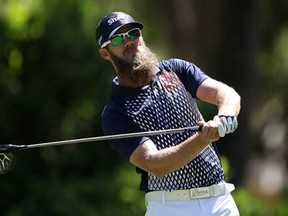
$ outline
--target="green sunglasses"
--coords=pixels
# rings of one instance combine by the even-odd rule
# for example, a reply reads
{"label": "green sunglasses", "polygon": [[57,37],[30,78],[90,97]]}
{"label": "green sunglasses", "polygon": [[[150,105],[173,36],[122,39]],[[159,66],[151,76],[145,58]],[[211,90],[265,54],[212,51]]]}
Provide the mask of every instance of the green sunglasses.
{"label": "green sunglasses", "polygon": [[103,43],[101,47],[102,48],[106,46],[111,43],[114,46],[120,45],[124,43],[126,35],[131,41],[133,41],[141,36],[141,30],[138,28],[134,28],[128,31],[129,32],[117,34],[111,37],[111,39]]}

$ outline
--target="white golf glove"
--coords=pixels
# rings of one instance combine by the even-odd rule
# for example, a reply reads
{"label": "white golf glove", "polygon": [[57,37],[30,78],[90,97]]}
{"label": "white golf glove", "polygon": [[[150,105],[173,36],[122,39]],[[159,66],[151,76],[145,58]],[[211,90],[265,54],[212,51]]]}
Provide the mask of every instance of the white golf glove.
{"label": "white golf glove", "polygon": [[213,120],[218,124],[218,132],[220,137],[224,137],[227,134],[232,133],[237,129],[238,125],[237,117],[233,116],[219,115],[221,116],[214,116]]}

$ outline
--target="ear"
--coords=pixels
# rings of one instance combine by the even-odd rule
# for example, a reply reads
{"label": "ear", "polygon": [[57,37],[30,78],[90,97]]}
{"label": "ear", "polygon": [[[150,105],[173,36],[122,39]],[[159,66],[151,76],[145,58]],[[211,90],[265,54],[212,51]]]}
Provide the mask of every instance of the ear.
{"label": "ear", "polygon": [[100,55],[105,59],[108,60],[110,60],[110,56],[108,52],[105,48],[100,48],[99,51]]}

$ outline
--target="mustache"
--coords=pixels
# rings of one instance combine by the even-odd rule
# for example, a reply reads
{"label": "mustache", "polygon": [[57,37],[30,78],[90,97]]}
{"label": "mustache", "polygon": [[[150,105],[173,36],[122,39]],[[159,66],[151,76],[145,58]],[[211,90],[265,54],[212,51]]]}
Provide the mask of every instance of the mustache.
{"label": "mustache", "polygon": [[136,47],[136,45],[132,45],[134,44],[127,46],[124,50],[123,52],[125,53],[129,52],[133,50],[134,50],[138,49]]}

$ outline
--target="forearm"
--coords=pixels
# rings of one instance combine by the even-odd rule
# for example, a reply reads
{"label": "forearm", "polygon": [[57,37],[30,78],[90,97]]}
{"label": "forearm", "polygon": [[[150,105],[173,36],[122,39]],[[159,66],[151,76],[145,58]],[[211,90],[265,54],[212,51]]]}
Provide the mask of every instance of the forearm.
{"label": "forearm", "polygon": [[157,151],[147,157],[147,161],[149,161],[149,171],[156,175],[156,176],[161,177],[179,169],[187,164],[199,154],[209,143],[209,141],[205,141],[202,139],[200,139],[198,134],[195,135],[188,139],[178,145],[168,148]]}
{"label": "forearm", "polygon": [[238,93],[231,87],[223,83],[210,78],[208,78],[200,85],[197,91],[197,97],[202,100],[215,105],[218,107],[218,115],[236,116],[239,114],[240,110],[240,105],[241,99]]}
{"label": "forearm", "polygon": [[212,142],[219,139],[217,128],[217,124],[213,121],[209,121],[208,123],[200,122],[198,124],[202,126],[201,132],[198,132],[186,140],[178,144],[165,149],[159,150],[157,149],[155,144],[150,140],[146,141],[137,147],[132,154],[130,158],[130,162],[136,166],[159,177],[161,177],[182,167],[187,164],[193,159],[208,145]]}
{"label": "forearm", "polygon": [[240,107],[241,99],[238,93],[232,88],[224,84],[223,83],[224,87],[222,88],[221,88],[216,96],[217,105],[218,109],[218,115],[234,116],[238,116],[238,115],[240,111]]}

